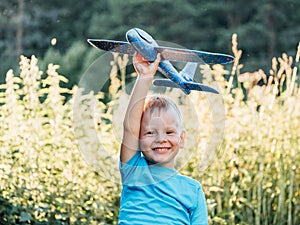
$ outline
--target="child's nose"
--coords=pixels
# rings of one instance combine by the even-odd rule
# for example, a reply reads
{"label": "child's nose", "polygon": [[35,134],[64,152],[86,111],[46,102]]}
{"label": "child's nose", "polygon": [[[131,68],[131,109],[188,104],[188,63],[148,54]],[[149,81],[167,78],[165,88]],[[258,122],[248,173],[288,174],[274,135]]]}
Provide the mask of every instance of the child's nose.
{"label": "child's nose", "polygon": [[167,140],[167,139],[166,135],[162,132],[159,132],[157,135],[157,141],[159,142],[163,142]]}

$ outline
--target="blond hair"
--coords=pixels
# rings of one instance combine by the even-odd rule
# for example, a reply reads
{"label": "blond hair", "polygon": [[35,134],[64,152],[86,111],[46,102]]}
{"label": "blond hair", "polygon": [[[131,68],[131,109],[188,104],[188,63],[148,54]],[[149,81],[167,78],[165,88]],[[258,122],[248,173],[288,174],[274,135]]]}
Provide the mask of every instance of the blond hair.
{"label": "blond hair", "polygon": [[180,111],[178,107],[174,101],[169,98],[165,96],[159,95],[155,95],[147,98],[146,101],[144,105],[143,112],[144,113],[148,111],[152,114],[154,110],[162,110],[166,111],[170,109],[174,109],[177,114],[179,118],[181,126],[182,124],[182,116]]}

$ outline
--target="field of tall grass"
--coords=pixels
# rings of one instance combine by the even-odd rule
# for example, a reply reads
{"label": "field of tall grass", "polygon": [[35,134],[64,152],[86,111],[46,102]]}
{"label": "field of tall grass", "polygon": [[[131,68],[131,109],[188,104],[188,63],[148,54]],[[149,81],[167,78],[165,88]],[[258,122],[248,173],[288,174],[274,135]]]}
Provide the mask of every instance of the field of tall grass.
{"label": "field of tall grass", "polygon": [[[61,82],[67,82],[66,78],[57,72],[58,66],[50,64],[44,74],[39,70],[37,58],[20,56],[20,75],[11,70],[6,73],[6,83],[0,85],[0,224],[117,224],[118,211],[121,188],[117,169],[120,138],[119,130],[128,96],[124,90],[124,71],[118,77],[116,71],[127,63],[127,59],[115,54],[112,64],[111,83],[109,90],[111,102],[103,103],[103,93],[92,93],[84,94],[77,86],[71,90],[60,87]],[[188,136],[186,147],[178,161],[178,168],[181,173],[192,177],[200,181],[206,195],[209,214],[209,223],[215,225],[300,225],[300,107],[299,68],[300,42],[296,56],[281,55],[282,57],[270,59],[272,65],[269,72],[259,69],[255,72],[244,72],[239,61],[243,52],[237,48],[237,36],[233,34],[233,53],[236,59],[230,70],[226,69],[221,65],[201,65],[200,70],[204,77],[203,82],[212,85],[217,85],[221,93],[219,96],[194,92],[187,97],[177,91],[166,90],[165,94],[169,95],[177,101],[183,113]],[[66,102],[65,95],[72,96]]]}

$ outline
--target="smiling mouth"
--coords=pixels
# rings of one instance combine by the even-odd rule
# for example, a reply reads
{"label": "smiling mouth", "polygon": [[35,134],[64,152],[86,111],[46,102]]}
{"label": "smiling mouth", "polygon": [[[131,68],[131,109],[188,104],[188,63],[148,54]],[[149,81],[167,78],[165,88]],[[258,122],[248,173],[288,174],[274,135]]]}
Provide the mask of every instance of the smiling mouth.
{"label": "smiling mouth", "polygon": [[171,148],[165,147],[156,147],[158,148],[153,148],[153,152],[154,151],[158,153],[164,153],[168,152]]}

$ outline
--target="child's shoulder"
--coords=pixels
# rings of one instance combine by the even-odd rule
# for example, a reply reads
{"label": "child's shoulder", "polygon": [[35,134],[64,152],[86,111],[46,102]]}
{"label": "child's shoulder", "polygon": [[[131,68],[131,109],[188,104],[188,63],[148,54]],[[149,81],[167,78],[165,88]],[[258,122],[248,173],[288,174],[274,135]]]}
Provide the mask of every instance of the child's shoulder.
{"label": "child's shoulder", "polygon": [[189,207],[186,208],[189,208],[195,206],[197,200],[203,191],[202,192],[202,188],[200,182],[192,178],[182,175],[178,173],[176,177],[178,177],[175,179],[177,179],[173,184],[176,190],[177,198],[178,198],[180,202],[185,202],[183,203]]}
{"label": "child's shoulder", "polygon": [[192,178],[178,173],[178,176],[177,176],[182,185],[184,185],[184,184],[188,186],[190,186],[196,188],[200,188],[200,189],[202,188],[200,182]]}

